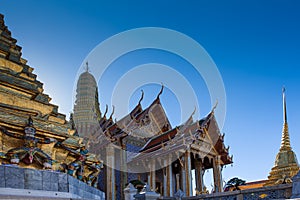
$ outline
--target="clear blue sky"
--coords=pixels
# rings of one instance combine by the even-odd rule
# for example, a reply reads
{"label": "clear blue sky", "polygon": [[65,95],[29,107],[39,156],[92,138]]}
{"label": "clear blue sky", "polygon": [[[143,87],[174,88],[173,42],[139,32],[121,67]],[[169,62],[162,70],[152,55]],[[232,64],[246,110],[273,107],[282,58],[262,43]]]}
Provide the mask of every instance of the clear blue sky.
{"label": "clear blue sky", "polygon": [[[203,46],[210,55],[218,67],[224,82],[227,98],[227,112],[225,125],[222,131],[226,133],[225,141],[226,145],[230,145],[230,153],[234,155],[234,162],[233,167],[228,166],[223,173],[225,180],[237,176],[248,181],[265,179],[274,163],[275,157],[280,145],[282,122],[282,112],[281,89],[284,84],[287,89],[287,99],[288,119],[292,146],[299,159],[300,153],[300,122],[299,86],[300,82],[300,24],[300,4],[298,0],[242,1],[210,1],[206,0],[184,1],[83,1],[78,0],[20,1],[1,0],[0,5],[0,12],[5,15],[6,24],[12,32],[19,45],[23,47],[23,57],[28,59],[30,66],[34,67],[39,80],[44,83],[45,93],[50,94],[53,103],[60,106],[60,111],[67,114],[72,110],[72,93],[77,71],[84,59],[91,50],[102,41],[115,34],[129,29],[141,27],[164,27],[181,32],[191,37]],[[170,54],[148,50],[141,50],[117,61],[115,65],[125,65],[127,70],[136,65],[151,62],[164,63],[178,69],[185,62]],[[200,99],[201,117],[210,111],[211,105],[205,85],[200,77],[194,77],[193,72],[186,68],[182,68],[180,72],[187,76],[197,91],[197,95]],[[162,101],[173,124],[177,125],[180,119],[176,114],[176,103],[169,103],[171,94],[168,90],[162,97]],[[119,75],[116,69],[105,81],[100,83],[99,89],[102,111],[105,103],[109,103],[105,96],[105,91]],[[155,97],[160,87],[151,85],[145,87],[147,97],[143,103],[146,107]],[[136,102],[140,92],[136,91],[132,98],[131,102]],[[132,60],[140,60],[132,65]]]}

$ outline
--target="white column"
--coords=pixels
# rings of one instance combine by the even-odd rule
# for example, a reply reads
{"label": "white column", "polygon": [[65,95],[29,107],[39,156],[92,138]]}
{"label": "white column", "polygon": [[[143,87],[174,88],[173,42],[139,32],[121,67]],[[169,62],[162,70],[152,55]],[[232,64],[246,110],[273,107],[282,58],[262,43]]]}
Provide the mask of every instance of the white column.
{"label": "white column", "polygon": [[167,189],[168,185],[168,178],[169,180],[168,173],[168,168],[167,164],[168,160],[165,159],[163,162],[164,162],[163,177],[163,189],[164,187],[163,194],[164,196],[168,196],[168,187]]}
{"label": "white column", "polygon": [[155,166],[156,162],[155,164],[155,159],[153,159],[150,164],[150,187],[154,192],[156,188],[156,179]]}
{"label": "white column", "polygon": [[183,165],[181,169],[181,182],[182,190],[186,196],[187,193],[185,192],[187,191],[186,182],[186,164],[185,160],[186,160],[184,155],[183,154],[182,161]]}
{"label": "white column", "polygon": [[[149,185],[151,185],[151,172],[149,172],[148,175],[147,181],[147,185],[151,186]],[[150,167],[151,167],[151,166],[150,165]],[[151,171],[151,168],[150,169]],[[152,187],[150,187],[150,188],[151,188]]]}
{"label": "white column", "polygon": [[114,156],[114,148],[112,147],[107,147],[106,150],[106,154],[107,166],[106,170],[107,174],[106,173],[107,179],[107,189],[106,196],[107,194],[107,199],[115,200],[115,175],[114,171],[115,167]]}
{"label": "white column", "polygon": [[[120,151],[121,161],[121,183],[123,183],[123,186],[122,184],[121,188],[125,187],[125,185],[128,181],[127,171],[128,173],[127,164],[127,151],[125,150],[126,148],[124,145],[123,147]],[[121,194],[121,198],[123,198],[122,196]]]}

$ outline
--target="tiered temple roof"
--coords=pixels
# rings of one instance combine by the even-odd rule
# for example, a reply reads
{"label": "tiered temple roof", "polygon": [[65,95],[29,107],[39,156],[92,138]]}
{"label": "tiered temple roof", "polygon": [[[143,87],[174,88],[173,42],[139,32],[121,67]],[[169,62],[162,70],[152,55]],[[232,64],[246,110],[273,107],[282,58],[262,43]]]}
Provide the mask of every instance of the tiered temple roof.
{"label": "tiered temple roof", "polygon": [[[190,117],[184,124],[173,129],[151,138],[148,141],[140,151],[132,160],[139,162],[145,160],[153,159],[155,157],[162,157],[173,153],[184,152],[188,149],[195,154],[203,153],[203,155],[198,155],[203,158],[208,154],[221,155],[222,165],[232,164],[232,157],[229,156],[228,148],[224,147],[224,140],[223,142],[224,135],[215,134],[219,132],[215,120],[214,113],[213,110],[210,114],[203,119],[193,122]],[[217,138],[213,140],[212,138]]]}
{"label": "tiered temple roof", "polygon": [[[113,143],[125,149],[124,143],[131,143],[139,146],[139,152],[126,152],[131,155],[129,156],[127,162],[140,162],[144,159],[146,160],[150,158],[158,157],[179,151],[183,151],[189,149],[196,154],[203,152],[202,158],[207,154],[220,155],[221,159],[222,165],[226,165],[232,163],[232,157],[229,156],[229,147],[226,148],[224,144],[224,135],[221,135],[214,114],[214,108],[207,116],[200,120],[194,122],[192,116],[183,124],[172,129],[168,119],[162,106],[159,98],[163,91],[163,87],[155,99],[147,108],[143,109],[141,103],[144,94],[142,93],[141,99],[131,112],[120,120],[115,122],[112,119],[112,115],[107,119],[106,117],[107,107],[103,117],[99,121],[102,130],[98,133],[102,132],[105,134],[97,134],[94,144],[99,148],[105,148],[109,143]],[[206,167],[211,169],[211,165]]]}
{"label": "tiered temple roof", "polygon": [[[143,92],[141,99],[131,112],[120,120],[115,122],[112,117],[114,112],[114,110],[108,119],[106,116],[108,109],[107,105],[103,117],[99,121],[101,129],[98,133],[105,133],[103,134],[96,134],[93,142],[98,148],[104,147],[107,143],[116,141],[121,142],[123,141],[119,140],[125,138],[127,142],[141,142],[139,145],[142,147],[150,138],[156,135],[160,135],[166,131],[170,130],[171,126],[169,121],[163,108],[160,102],[160,96],[163,90],[163,86],[157,97],[147,108],[143,109],[141,105],[141,102],[143,98]],[[118,143],[118,145],[122,146],[122,143]],[[102,137],[105,135],[107,137]]]}

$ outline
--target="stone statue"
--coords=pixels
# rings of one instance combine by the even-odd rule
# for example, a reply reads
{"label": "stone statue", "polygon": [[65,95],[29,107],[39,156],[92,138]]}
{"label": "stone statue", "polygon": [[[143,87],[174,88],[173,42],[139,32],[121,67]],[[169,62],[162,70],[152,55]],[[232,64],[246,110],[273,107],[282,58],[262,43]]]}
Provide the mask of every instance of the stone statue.
{"label": "stone statue", "polygon": [[79,150],[75,150],[66,146],[62,144],[59,144],[61,147],[68,151],[72,153],[77,157],[76,160],[67,165],[67,173],[73,176],[76,176],[79,180],[83,180],[84,171],[84,167],[86,159],[88,152],[88,150],[86,149],[84,144],[81,144]]}
{"label": "stone statue", "polygon": [[100,172],[103,167],[103,163],[102,163],[99,161],[95,162],[97,163],[93,163],[93,164],[88,166],[88,168],[92,171],[86,178],[86,183],[91,186],[96,187],[97,187],[98,180],[98,176]]}
{"label": "stone statue", "polygon": [[46,169],[52,169],[52,163],[53,161],[51,157],[40,149],[37,146],[38,143],[49,144],[55,142],[56,142],[56,140],[52,138],[45,138],[41,139],[35,137],[36,131],[36,130],[33,125],[33,121],[31,117],[29,117],[27,125],[24,129],[25,134],[23,135],[16,134],[8,132],[7,130],[1,127],[0,128],[1,131],[5,134],[12,137],[25,140],[24,141],[24,146],[19,147],[11,149],[5,154],[6,158],[9,159],[11,164],[19,164],[20,160],[26,164],[31,164],[35,161],[45,168]]}

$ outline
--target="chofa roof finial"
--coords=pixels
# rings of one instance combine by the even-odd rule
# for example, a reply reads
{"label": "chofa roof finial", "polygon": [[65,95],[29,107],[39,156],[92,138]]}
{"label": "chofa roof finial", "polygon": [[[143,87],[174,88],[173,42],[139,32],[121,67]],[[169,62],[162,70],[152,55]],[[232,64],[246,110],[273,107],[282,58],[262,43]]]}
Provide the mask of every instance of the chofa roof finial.
{"label": "chofa roof finial", "polygon": [[142,94],[140,99],[138,103],[139,104],[141,104],[142,99],[143,101],[144,96],[144,92],[145,91],[141,90]]}
{"label": "chofa roof finial", "polygon": [[158,94],[156,99],[160,99],[159,98],[163,91],[164,87],[163,83],[161,83],[162,87],[161,85],[161,89],[159,93]]}
{"label": "chofa roof finial", "polygon": [[106,103],[106,109],[104,114],[104,118],[106,118],[106,115],[108,111],[108,105]]}
{"label": "chofa roof finial", "polygon": [[113,105],[112,107],[113,109],[111,114],[109,118],[112,119],[112,117],[115,111],[115,106]]}

